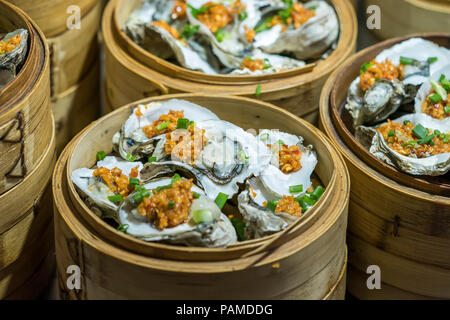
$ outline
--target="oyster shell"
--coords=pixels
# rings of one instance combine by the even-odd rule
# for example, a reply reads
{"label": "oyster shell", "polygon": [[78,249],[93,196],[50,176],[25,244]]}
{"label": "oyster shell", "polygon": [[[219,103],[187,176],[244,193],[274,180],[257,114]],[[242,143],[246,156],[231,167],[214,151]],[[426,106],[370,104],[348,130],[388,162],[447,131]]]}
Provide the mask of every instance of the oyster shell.
{"label": "oyster shell", "polygon": [[[377,158],[393,166],[402,171],[412,175],[424,175],[437,176],[446,174],[450,169],[450,153],[445,153],[431,156],[424,158],[415,158],[402,155],[390,148],[384,139],[381,133],[376,130],[379,126],[373,127],[360,126],[356,128],[355,137],[359,141]],[[415,125],[420,124],[426,128],[433,130],[438,130],[443,133],[450,133],[450,128],[443,122],[421,113],[415,113],[406,115],[392,121],[402,123],[407,120]]]}
{"label": "oyster shell", "polygon": [[[94,177],[93,173],[96,169],[81,168],[73,171],[71,175],[72,182],[73,182],[84,198],[85,203],[100,217],[105,218],[112,218],[117,221],[117,215],[118,205],[110,201],[107,197],[115,195],[100,177]],[[139,172],[143,167],[142,163],[136,162],[128,162],[118,157],[108,156],[106,158],[96,164],[97,167],[103,167],[111,170],[116,167],[122,170],[124,175],[129,176],[132,169],[138,167]]]}
{"label": "oyster shell", "polygon": [[[412,38],[381,52],[374,60],[381,63],[388,59],[395,65],[399,65],[402,56],[414,59],[411,65],[406,65],[404,71],[404,78],[400,84],[396,81],[391,82],[391,89],[385,82],[377,81],[374,88],[369,90],[370,104],[366,103],[366,94],[359,87],[360,77],[356,78],[350,86],[345,107],[353,118],[355,127],[362,124],[373,124],[385,120],[403,104],[411,102],[414,98],[417,91],[417,87],[426,81],[429,76],[450,62],[450,50],[439,46],[430,41],[419,38]],[[427,60],[432,57],[437,58],[437,61],[430,63]]]}
{"label": "oyster shell", "polygon": [[[203,191],[194,185],[192,190],[202,195],[198,199],[194,199],[192,203],[190,217],[188,221],[173,228],[167,228],[160,230],[147,221],[146,217],[140,215],[137,211],[138,205],[134,199],[133,195],[130,195],[119,208],[119,223],[127,226],[126,233],[145,241],[159,241],[174,244],[180,244],[190,246],[213,247],[225,247],[236,242],[237,238],[235,230],[228,218],[223,214],[214,202],[204,195]],[[210,223],[195,224],[192,220],[192,212],[198,210],[209,210],[214,220]],[[143,186],[148,190],[156,189],[159,186],[167,185],[171,183],[171,178],[164,178],[152,181]]]}
{"label": "oyster shell", "polygon": [[[203,188],[208,196],[214,200],[219,193],[227,194],[230,198],[239,191],[238,183],[243,183],[250,175],[258,174],[261,169],[268,165],[272,156],[268,148],[258,141],[253,135],[234,125],[228,122],[220,120],[209,120],[205,121],[196,122],[196,126],[201,129],[205,130],[205,136],[207,142],[200,154],[192,163],[185,163],[178,160],[176,154],[172,155],[167,155],[162,159],[169,159],[169,161],[147,163],[141,173],[141,175],[144,181],[151,180],[169,172],[180,170],[189,175],[195,177],[198,185]],[[164,144],[162,139],[160,145]]]}
{"label": "oyster shell", "polygon": [[313,58],[318,58],[337,40],[339,33],[339,23],[334,9],[325,1],[310,1],[304,4],[305,8],[316,11],[316,16],[311,18],[297,29],[293,28],[289,28],[283,32],[283,25],[277,25],[265,31],[258,33],[255,38],[254,46],[261,49],[265,52],[270,53],[281,53],[285,52],[292,53],[296,59],[303,60]]}
{"label": "oyster shell", "polygon": [[[208,109],[189,102],[184,100],[172,99],[164,102],[153,102],[147,105],[141,105],[135,108],[130,116],[124,124],[119,132],[114,135],[113,140],[114,149],[125,159],[130,155],[135,157],[138,160],[153,154],[155,147],[158,142],[164,135],[155,137],[150,139],[146,136],[142,129],[144,127],[150,125],[162,115],[167,114],[170,110],[177,111],[184,111],[184,117],[192,121],[199,121],[211,119],[219,119],[216,115]],[[138,116],[137,113],[138,109],[142,115]]]}
{"label": "oyster shell", "polygon": [[[415,100],[415,113],[422,113],[422,105],[429,95],[432,89],[431,79],[437,82],[440,80],[441,75],[444,75],[446,79],[450,79],[450,64],[434,73],[430,79],[430,80],[424,82],[418,91]],[[447,114],[445,119],[442,120],[449,129],[450,127],[450,114]],[[444,99],[448,99],[448,91],[447,93],[447,97],[444,97]],[[449,103],[449,101],[446,102]]]}
{"label": "oyster shell", "polygon": [[13,37],[17,35],[21,35],[21,41],[19,45],[12,51],[0,54],[0,89],[10,82],[17,74],[18,69],[21,67],[25,60],[28,49],[28,31],[24,29],[19,29],[5,35],[2,40],[6,42]]}

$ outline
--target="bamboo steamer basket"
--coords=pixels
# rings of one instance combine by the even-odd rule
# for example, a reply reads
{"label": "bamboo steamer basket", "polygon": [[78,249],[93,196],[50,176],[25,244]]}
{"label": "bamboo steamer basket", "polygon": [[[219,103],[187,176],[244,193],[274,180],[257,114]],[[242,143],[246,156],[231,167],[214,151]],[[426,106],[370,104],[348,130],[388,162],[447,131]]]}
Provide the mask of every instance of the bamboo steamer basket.
{"label": "bamboo steamer basket", "polygon": [[56,148],[59,153],[64,147],[70,140],[74,136],[90,123],[99,117],[99,111],[100,99],[98,91],[99,85],[99,65],[95,64],[86,76],[80,83],[70,88],[64,92],[52,98],[52,107],[56,125]]}
{"label": "bamboo steamer basket", "polygon": [[[208,107],[222,119],[231,121],[245,128],[280,128],[304,136],[306,143],[313,143],[320,159],[316,172],[327,190],[315,207],[294,226],[277,235],[262,239],[243,242],[226,248],[191,248],[143,242],[116,230],[105,223],[86,207],[76,192],[68,174],[75,168],[94,165],[95,161],[92,150],[112,150],[111,138],[137,103],[131,104],[113,112],[89,126],[72,141],[62,153],[53,175],[53,190],[54,194],[57,264],[62,297],[73,299],[118,299],[122,298],[141,299],[188,298],[192,299],[209,298],[215,299],[232,298],[324,299],[343,299],[345,290],[346,258],[345,236],[347,204],[349,183],[345,166],[339,154],[333,149],[324,135],[312,126],[281,109],[258,101],[235,97],[198,95],[172,95],[163,97],[147,99],[143,102],[180,98]],[[79,265],[83,275],[81,291],[67,290],[65,269],[70,265]],[[240,114],[244,103],[248,117],[237,118],[233,115]],[[163,287],[167,290],[151,290]]]}
{"label": "bamboo steamer basket", "polygon": [[0,1],[0,32],[11,31],[21,27],[29,31],[28,53],[24,65],[15,78],[0,91],[0,195],[13,187],[23,180],[29,173],[35,169],[48,145],[52,132],[51,111],[49,103],[49,52],[42,34],[23,12],[4,1]]}
{"label": "bamboo steamer basket", "polygon": [[29,14],[29,15],[40,27],[47,37],[54,37],[61,34],[67,30],[67,20],[72,12],[67,12],[69,7],[73,5],[79,7],[81,17],[84,17],[95,5],[99,1],[95,0],[40,0],[38,5],[36,5],[36,1],[32,0],[7,0],[9,1]]}
{"label": "bamboo steamer basket", "polygon": [[[392,176],[382,162],[368,161],[360,147],[350,139],[338,111],[344,102],[350,82],[358,75],[360,66],[374,57],[381,51],[408,38],[404,37],[389,40],[363,50],[348,60],[334,72],[325,85],[321,96],[320,113],[320,125],[344,156],[350,172],[352,184],[349,208],[348,241],[349,251],[349,292],[358,298],[367,299],[427,298],[450,299],[450,200],[446,182],[448,176],[435,180],[431,179],[427,181],[398,172]],[[382,290],[368,290],[366,286],[366,268],[370,265],[378,265],[381,270]],[[420,34],[416,35],[443,45],[449,46],[449,34]]]}
{"label": "bamboo steamer basket", "polygon": [[381,28],[371,30],[377,37],[384,40],[395,37],[407,35],[413,33],[436,32],[447,32],[450,28],[450,6],[448,0],[365,0],[365,9],[370,5],[376,5],[380,8],[381,20]]}
{"label": "bamboo steamer basket", "polygon": [[250,97],[255,97],[256,87],[261,84],[261,94],[258,98],[281,107],[311,122],[316,122],[318,113],[318,99],[322,85],[330,72],[355,50],[357,33],[357,25],[356,16],[353,8],[348,0],[332,0],[328,1],[335,7],[340,21],[341,34],[336,50],[325,60],[308,65],[304,68],[269,76],[252,76],[208,75],[176,66],[147,52],[132,42],[121,30],[123,24],[126,20],[129,13],[140,4],[142,0],[111,0],[107,6],[102,21],[102,26],[105,43],[106,75],[106,93],[114,109],[130,102],[150,96],[173,93],[190,93],[188,92],[211,94],[222,93]]}
{"label": "bamboo steamer basket", "polygon": [[[55,133],[53,124],[52,135],[41,160],[33,171],[19,184],[12,189],[0,196],[1,207],[0,212],[0,299],[11,299],[23,297],[35,298],[41,293],[45,283],[49,281],[50,275],[46,276],[42,274],[43,265],[49,265],[54,264],[54,241],[52,197],[50,183],[52,169],[56,161],[55,146]],[[54,118],[50,115],[52,122]],[[39,276],[39,281],[35,280]]]}

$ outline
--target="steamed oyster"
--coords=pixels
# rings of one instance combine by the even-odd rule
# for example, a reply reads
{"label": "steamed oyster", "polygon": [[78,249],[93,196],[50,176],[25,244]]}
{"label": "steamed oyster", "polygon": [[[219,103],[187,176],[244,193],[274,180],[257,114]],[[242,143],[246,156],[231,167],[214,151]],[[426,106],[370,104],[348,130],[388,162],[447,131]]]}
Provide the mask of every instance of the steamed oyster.
{"label": "steamed oyster", "polygon": [[143,167],[142,163],[125,161],[119,157],[108,156],[96,163],[97,169],[93,169],[81,168],[73,171],[71,175],[72,180],[82,195],[87,205],[100,217],[107,218],[111,218],[117,221],[117,212],[119,205],[133,190],[130,186],[130,178],[139,179],[139,172]]}
{"label": "steamed oyster", "polygon": [[[246,237],[252,239],[266,236],[284,229],[307,211],[320,197],[324,190],[321,186],[314,190],[312,186],[311,176],[317,163],[317,158],[311,147],[303,147],[303,138],[273,130],[262,130],[257,138],[270,148],[273,153],[271,163],[267,166],[257,175],[247,180],[247,189],[238,195],[238,203],[240,212],[246,225]],[[309,190],[310,195],[306,195]]]}
{"label": "steamed oyster", "polygon": [[339,23],[334,9],[325,1],[309,1],[303,5],[297,1],[286,2],[284,9],[279,11],[274,7],[277,12],[275,15],[269,15],[254,28],[256,33],[253,45],[268,53],[281,53],[285,52],[292,53],[297,59],[301,60],[320,57],[337,39],[339,34]]}
{"label": "steamed oyster", "polygon": [[430,75],[450,62],[450,50],[420,38],[412,38],[383,51],[372,61],[364,64],[361,68],[361,75],[353,81],[350,87],[345,107],[353,118],[353,123],[355,127],[362,124],[374,124],[384,120],[396,111],[402,105],[411,102],[416,95],[417,87],[426,81]]}
{"label": "steamed oyster", "polygon": [[446,126],[450,129],[450,64],[444,68],[435,73],[428,81],[425,81],[418,91],[415,101],[415,113],[424,113],[434,118],[445,122]]}
{"label": "steamed oyster", "polygon": [[203,191],[194,185],[191,180],[185,180],[178,176],[171,178],[163,178],[149,182],[129,196],[119,208],[119,220],[127,233],[139,239],[146,241],[160,241],[173,244],[181,244],[190,246],[225,247],[236,242],[237,238],[234,228],[229,220],[212,200],[205,196]]}
{"label": "steamed oyster", "polygon": [[162,162],[147,163],[141,173],[144,181],[151,180],[162,175],[179,170],[196,178],[197,183],[211,199],[215,199],[221,193],[227,195],[229,199],[239,191],[238,183],[243,183],[250,175],[258,174],[260,170],[269,164],[271,157],[270,151],[251,134],[228,122],[219,120],[198,121],[189,131],[174,132],[168,138],[164,137],[158,144],[155,150]]}
{"label": "steamed oyster", "polygon": [[425,175],[436,176],[446,174],[450,169],[450,127],[443,122],[422,113],[409,114],[373,128],[361,126],[356,129],[356,139],[362,143],[374,156],[404,172],[414,175]]}
{"label": "steamed oyster", "polygon": [[134,109],[133,112],[124,124],[121,129],[113,138],[114,149],[125,159],[139,160],[152,155],[156,145],[164,136],[168,132],[176,130],[179,125],[179,118],[181,122],[199,121],[211,119],[218,119],[216,115],[207,109],[184,100],[174,99],[162,102],[156,102],[145,105],[141,105]]}
{"label": "steamed oyster", "polygon": [[15,31],[7,34],[0,41],[0,89],[13,79],[16,75],[18,70],[24,62],[27,53],[28,45],[28,31],[24,29],[19,29]]}

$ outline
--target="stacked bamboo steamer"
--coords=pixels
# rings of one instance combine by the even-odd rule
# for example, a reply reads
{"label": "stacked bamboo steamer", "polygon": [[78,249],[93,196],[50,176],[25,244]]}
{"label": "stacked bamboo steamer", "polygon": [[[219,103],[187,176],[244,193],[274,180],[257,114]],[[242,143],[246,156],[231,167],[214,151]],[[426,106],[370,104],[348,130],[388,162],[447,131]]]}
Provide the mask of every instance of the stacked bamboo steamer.
{"label": "stacked bamboo steamer", "polygon": [[[349,226],[348,230],[349,264],[348,289],[351,294],[362,299],[450,299],[450,184],[448,175],[438,178],[415,177],[404,174],[377,160],[355,141],[341,115],[342,107],[350,84],[359,74],[360,66],[373,58],[383,50],[409,38],[409,36],[389,40],[363,50],[344,63],[329,79],[325,85],[321,96],[320,115],[321,127],[332,140],[344,156],[350,172],[352,184],[349,209]],[[366,283],[369,276],[366,272],[369,265],[378,265],[381,271],[381,290],[369,290]],[[443,46],[450,47],[450,34],[417,34],[413,36],[422,37]]]}
{"label": "stacked bamboo steamer", "polygon": [[131,12],[142,4],[142,0],[111,0],[105,10],[102,22],[102,27],[105,44],[106,74],[106,99],[107,109],[111,110],[136,100],[151,96],[172,93],[200,93],[211,94],[222,93],[256,98],[255,94],[259,85],[262,92],[258,99],[272,103],[285,109],[315,124],[318,118],[318,103],[321,88],[328,75],[355,50],[357,34],[357,22],[355,13],[350,0],[327,0],[335,8],[340,22],[340,35],[337,47],[327,59],[310,64],[303,68],[273,75],[252,76],[209,75],[199,72],[185,69],[157,57],[144,50],[130,40],[122,30],[122,26],[127,20]]}
{"label": "stacked bamboo steamer", "polygon": [[[67,299],[284,299],[343,299],[345,294],[346,272],[346,251],[345,236],[349,188],[349,177],[343,160],[325,136],[318,130],[304,121],[277,107],[251,99],[225,96],[190,95],[185,94],[148,99],[128,105],[113,112],[90,125],[71,142],[61,155],[53,175],[57,264],[61,297]],[[171,99],[172,98],[184,99],[211,109],[222,119],[231,121],[245,129],[278,128],[304,137],[307,144],[313,144],[318,155],[319,163],[315,173],[327,189],[320,201],[295,225],[284,232],[262,239],[242,242],[226,248],[195,248],[140,241],[113,228],[100,219],[83,203],[69,177],[75,168],[94,166],[96,150],[112,151],[112,135],[118,130],[137,104]],[[81,290],[71,290],[67,286],[67,268],[74,265],[81,268]],[[244,106],[247,117],[239,117]]]}
{"label": "stacked bamboo steamer", "polygon": [[35,298],[46,286],[53,272],[54,265],[53,216],[51,190],[49,185],[52,169],[56,160],[55,149],[55,129],[50,105],[49,52],[44,36],[35,24],[21,10],[2,0],[0,4],[0,33],[10,32],[20,28],[28,29],[29,35],[27,57],[23,66],[14,80],[0,90],[0,267],[0,299]]}
{"label": "stacked bamboo steamer", "polygon": [[408,35],[413,33],[436,32],[448,32],[450,29],[450,5],[448,0],[365,0],[364,4],[366,8],[371,5],[375,5],[379,7],[380,11],[381,28],[371,30],[377,37],[384,40],[395,37]]}
{"label": "stacked bamboo steamer", "polygon": [[[57,150],[61,150],[70,140],[73,136],[89,123],[97,118],[100,113],[99,80],[99,47],[97,37],[102,11],[104,5],[103,1],[93,0],[45,0],[36,5],[36,1],[28,0],[7,0],[23,9],[41,27],[48,40],[51,58],[50,63],[51,97],[51,102],[56,124]],[[74,25],[79,11],[80,23],[79,28]]]}

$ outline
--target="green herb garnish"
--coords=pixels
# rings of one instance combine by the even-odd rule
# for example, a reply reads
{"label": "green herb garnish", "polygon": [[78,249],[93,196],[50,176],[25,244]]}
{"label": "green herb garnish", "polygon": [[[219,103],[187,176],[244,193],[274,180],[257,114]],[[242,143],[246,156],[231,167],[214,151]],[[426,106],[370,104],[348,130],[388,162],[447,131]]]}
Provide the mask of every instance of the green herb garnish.
{"label": "green herb garnish", "polygon": [[290,186],[289,188],[289,192],[292,193],[299,193],[303,191],[303,185],[293,185],[295,186]]}
{"label": "green herb garnish", "polygon": [[181,38],[189,39],[190,38],[195,34],[197,33],[200,27],[199,25],[195,26],[191,25],[187,23],[184,27],[181,36]]}
{"label": "green herb garnish", "polygon": [[360,71],[361,74],[366,73],[370,67],[372,67],[374,64],[374,62],[369,62],[365,63],[361,66]]}
{"label": "green herb garnish", "polygon": [[190,120],[188,119],[181,118],[177,120],[177,129],[188,129],[190,122]]}
{"label": "green herb garnish", "polygon": [[108,196],[108,200],[116,204],[121,203],[123,200],[123,196],[119,194],[117,195]]}
{"label": "green herb garnish", "polygon": [[439,60],[438,59],[437,57],[429,57],[427,60],[428,64],[429,62],[430,64],[435,62]]}
{"label": "green herb garnish", "polygon": [[122,224],[118,226],[117,229],[118,231],[126,233],[127,229],[128,231],[129,225],[127,224]]}
{"label": "green herb garnish", "polygon": [[105,159],[107,155],[104,151],[98,151],[97,154],[97,161],[101,161]]}
{"label": "green herb garnish", "polygon": [[126,160],[128,160],[130,162],[134,162],[136,159],[136,157],[130,154],[127,154],[126,156]]}
{"label": "green herb garnish", "polygon": [[257,85],[255,94],[257,98],[258,97],[261,95],[261,85],[259,85],[261,84]]}
{"label": "green herb garnish", "polygon": [[245,222],[239,219],[232,217],[234,218],[229,218],[236,231],[237,236],[239,241],[244,241],[246,240],[245,236],[245,232],[246,224]]}
{"label": "green herb garnish", "polygon": [[417,124],[413,129],[412,131],[417,137],[421,139],[425,138],[428,134],[428,129],[427,129],[420,124]]}
{"label": "green herb garnish", "polygon": [[167,128],[171,122],[170,121],[166,121],[162,123],[161,123],[157,126],[157,130],[160,131],[161,131]]}
{"label": "green herb garnish", "polygon": [[149,157],[148,160],[149,163],[156,162],[157,161],[157,157],[153,156],[151,157]]}
{"label": "green herb garnish", "polygon": [[400,59],[400,64],[405,65],[411,65],[416,61],[418,60],[415,59],[401,56]]}
{"label": "green herb garnish", "polygon": [[223,208],[225,204],[228,199],[229,196],[228,195],[223,193],[219,193],[216,198],[215,201],[216,205],[221,209]]}
{"label": "green herb garnish", "polygon": [[388,136],[389,137],[393,137],[395,134],[395,130],[391,129],[388,133],[387,137]]}

